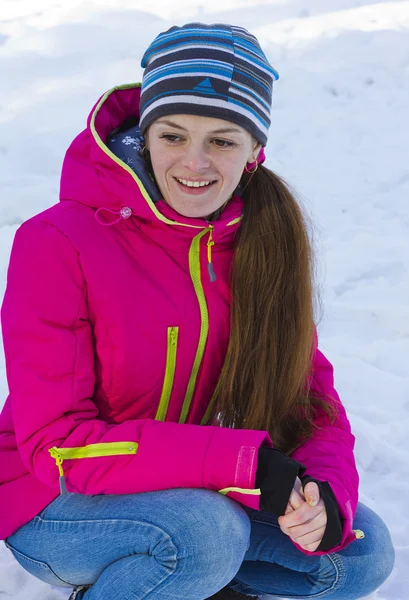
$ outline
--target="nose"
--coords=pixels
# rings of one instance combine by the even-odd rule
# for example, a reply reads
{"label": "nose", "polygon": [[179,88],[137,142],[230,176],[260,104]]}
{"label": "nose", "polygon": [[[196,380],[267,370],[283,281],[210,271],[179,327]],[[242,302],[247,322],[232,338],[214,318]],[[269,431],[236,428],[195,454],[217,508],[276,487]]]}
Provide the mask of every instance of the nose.
{"label": "nose", "polygon": [[198,173],[208,169],[211,165],[211,161],[207,153],[205,148],[201,145],[191,143],[187,148],[185,153],[182,159],[182,165],[194,173]]}

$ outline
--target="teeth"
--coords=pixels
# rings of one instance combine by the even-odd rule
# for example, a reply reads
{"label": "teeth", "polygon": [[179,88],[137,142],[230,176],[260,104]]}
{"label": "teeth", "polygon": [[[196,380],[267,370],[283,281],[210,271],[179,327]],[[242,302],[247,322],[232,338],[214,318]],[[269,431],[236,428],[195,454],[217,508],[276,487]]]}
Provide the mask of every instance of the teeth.
{"label": "teeth", "polygon": [[208,185],[212,182],[210,181],[205,181],[201,182],[195,181],[189,181],[177,178],[178,181],[184,185],[185,185],[188,187],[203,187]]}

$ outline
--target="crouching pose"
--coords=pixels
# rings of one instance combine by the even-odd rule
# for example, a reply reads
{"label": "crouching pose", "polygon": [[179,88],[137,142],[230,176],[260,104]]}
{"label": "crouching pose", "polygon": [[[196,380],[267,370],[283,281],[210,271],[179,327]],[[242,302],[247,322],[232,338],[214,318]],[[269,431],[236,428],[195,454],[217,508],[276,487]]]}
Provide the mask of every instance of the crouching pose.
{"label": "crouching pose", "polygon": [[85,130],[69,146],[63,168],[59,203],[24,223],[16,232],[2,312],[5,352],[10,393],[0,417],[0,537],[25,569],[47,583],[74,588],[71,598],[90,600],[198,600],[271,596],[298,598],[358,599],[368,595],[388,577],[395,557],[387,528],[376,514],[358,502],[358,479],[353,452],[354,438],[344,409],[333,386],[332,366],[319,350],[313,312],[312,253],[302,212],[287,186],[263,164],[269,127],[273,83],[278,77],[253,35],[238,26],[193,23],[161,33],[144,52],[142,84],[123,85],[109,91],[94,105]]}

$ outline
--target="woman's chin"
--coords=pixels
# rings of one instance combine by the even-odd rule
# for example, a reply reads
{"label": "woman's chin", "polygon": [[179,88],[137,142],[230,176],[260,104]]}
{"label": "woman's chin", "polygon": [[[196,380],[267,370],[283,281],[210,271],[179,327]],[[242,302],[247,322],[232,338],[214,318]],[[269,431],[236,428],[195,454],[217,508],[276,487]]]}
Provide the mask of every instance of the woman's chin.
{"label": "woman's chin", "polygon": [[203,215],[203,211],[193,211],[185,210],[181,209],[179,210],[175,208],[176,212],[182,216],[187,218],[200,219],[206,219],[206,218],[215,211],[209,211],[204,214]]}
{"label": "woman's chin", "polygon": [[172,204],[168,202],[169,206],[180,215],[184,217],[190,218],[201,219],[206,219],[209,215],[213,214],[217,209],[218,211],[219,206],[214,207],[213,205],[208,207],[204,206],[197,207],[193,206],[186,206],[180,205],[176,203],[172,203]]}

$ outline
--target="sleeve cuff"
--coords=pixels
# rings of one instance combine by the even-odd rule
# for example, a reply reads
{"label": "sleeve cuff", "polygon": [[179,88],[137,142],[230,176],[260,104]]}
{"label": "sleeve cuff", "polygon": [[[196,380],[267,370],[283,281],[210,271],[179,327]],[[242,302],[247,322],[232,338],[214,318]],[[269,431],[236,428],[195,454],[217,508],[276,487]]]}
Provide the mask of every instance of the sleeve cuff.
{"label": "sleeve cuff", "polygon": [[289,499],[291,493],[297,476],[301,477],[305,471],[305,467],[300,463],[291,458],[279,449],[260,447],[258,457],[258,464],[255,487],[261,489],[260,506],[261,510],[267,511],[279,516],[284,515]]}

